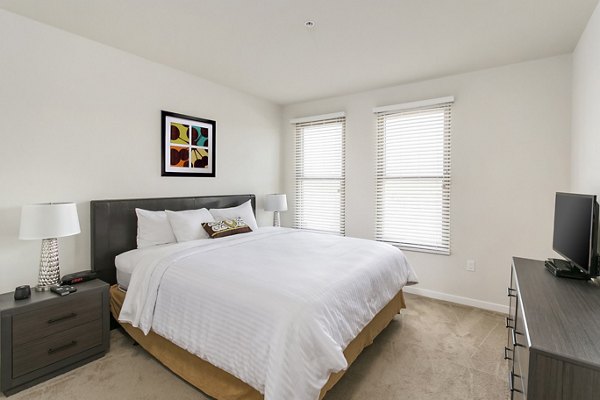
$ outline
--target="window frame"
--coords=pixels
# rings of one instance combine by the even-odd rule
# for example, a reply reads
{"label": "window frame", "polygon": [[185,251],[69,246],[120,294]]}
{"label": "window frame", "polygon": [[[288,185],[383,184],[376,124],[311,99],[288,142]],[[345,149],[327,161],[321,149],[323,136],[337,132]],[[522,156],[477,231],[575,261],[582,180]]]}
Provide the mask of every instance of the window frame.
{"label": "window frame", "polygon": [[[346,225],[345,216],[345,188],[346,184],[345,149],[346,125],[345,113],[335,113],[318,116],[294,119],[290,121],[294,126],[295,166],[294,178],[295,180],[294,219],[293,226],[296,228],[340,235],[345,237],[345,229]],[[306,176],[304,172],[304,160],[306,156],[304,147],[305,137],[304,129],[306,128],[330,125],[336,124],[341,124],[341,155],[340,176],[333,176],[324,174],[321,176]],[[325,183],[335,181],[339,182],[339,189],[337,189],[340,197],[339,206],[339,229],[334,230],[322,229],[307,224],[305,197],[306,188],[305,183],[308,182],[314,183],[321,182]],[[334,221],[338,216],[333,217]]]}
{"label": "window frame", "polygon": [[[375,236],[376,240],[389,243],[404,250],[445,255],[451,255],[451,226],[450,209],[451,179],[451,146],[453,97],[440,98],[375,108],[377,142],[376,159],[376,205]],[[386,141],[386,118],[395,117],[425,115],[436,110],[443,110],[443,132],[442,167],[441,174],[417,176],[389,176],[386,171],[386,158],[390,151]],[[410,242],[402,239],[399,235],[394,236],[385,233],[385,201],[386,183],[391,181],[404,182],[413,182],[413,186],[427,182],[434,185],[441,184],[440,208],[441,208],[439,229],[441,234],[431,235],[436,239],[428,242],[423,240]],[[414,168],[418,168],[420,162],[416,161],[410,165]],[[422,229],[429,224],[416,225],[418,228]],[[413,239],[420,235],[414,234]],[[432,144],[431,149],[436,149]],[[437,218],[438,214],[432,214]],[[409,132],[407,128],[404,133]]]}

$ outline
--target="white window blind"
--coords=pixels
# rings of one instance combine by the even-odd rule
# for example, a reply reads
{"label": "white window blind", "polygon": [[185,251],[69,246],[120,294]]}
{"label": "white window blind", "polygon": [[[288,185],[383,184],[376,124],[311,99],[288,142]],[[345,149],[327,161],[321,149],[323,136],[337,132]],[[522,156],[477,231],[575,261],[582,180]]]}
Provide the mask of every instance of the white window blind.
{"label": "white window blind", "polygon": [[377,113],[377,152],[376,239],[394,244],[404,249],[443,254],[450,254],[450,178],[451,122],[452,98],[443,98],[441,103],[431,105],[436,101],[427,101],[414,108],[395,107],[383,107]]}
{"label": "white window blind", "polygon": [[323,231],[345,235],[345,117],[341,116],[331,118],[295,123],[296,163],[295,223],[295,228]]}

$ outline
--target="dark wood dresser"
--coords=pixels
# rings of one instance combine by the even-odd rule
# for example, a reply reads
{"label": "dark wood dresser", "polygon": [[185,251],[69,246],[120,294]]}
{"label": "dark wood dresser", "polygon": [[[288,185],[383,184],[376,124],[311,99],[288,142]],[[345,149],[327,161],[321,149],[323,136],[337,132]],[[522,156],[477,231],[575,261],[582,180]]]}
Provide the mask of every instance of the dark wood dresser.
{"label": "dark wood dresser", "polygon": [[62,297],[50,292],[36,292],[32,290],[31,298],[23,300],[14,300],[13,292],[0,295],[0,387],[3,394],[10,395],[102,356],[109,350],[109,316],[108,293],[109,285],[100,280],[76,284],[77,292]]}
{"label": "dark wood dresser", "polygon": [[511,281],[508,293],[510,300],[510,311],[506,323],[508,331],[508,343],[505,349],[505,357],[512,364],[508,379],[512,399],[549,400],[577,400],[600,399],[600,286],[590,281],[581,281],[555,277],[545,269],[543,261],[532,260],[514,257],[512,266]]}

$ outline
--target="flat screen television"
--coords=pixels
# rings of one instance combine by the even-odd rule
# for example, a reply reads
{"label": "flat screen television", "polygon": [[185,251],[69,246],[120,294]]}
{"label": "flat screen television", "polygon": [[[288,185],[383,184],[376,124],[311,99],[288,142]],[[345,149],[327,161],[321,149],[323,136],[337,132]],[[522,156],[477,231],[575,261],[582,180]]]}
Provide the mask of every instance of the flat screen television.
{"label": "flat screen television", "polygon": [[598,276],[598,216],[599,206],[595,195],[590,195],[556,192],[554,222],[553,249],[581,271],[591,276]]}

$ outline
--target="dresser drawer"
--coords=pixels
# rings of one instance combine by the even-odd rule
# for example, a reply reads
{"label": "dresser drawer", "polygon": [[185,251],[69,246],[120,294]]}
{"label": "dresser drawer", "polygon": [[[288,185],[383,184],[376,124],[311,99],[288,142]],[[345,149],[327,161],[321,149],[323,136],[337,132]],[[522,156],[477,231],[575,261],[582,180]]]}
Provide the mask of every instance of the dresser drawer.
{"label": "dresser drawer", "polygon": [[507,343],[504,349],[504,359],[509,361],[509,366],[511,370],[514,362],[514,355],[513,357],[514,350],[511,339],[512,339],[511,330],[515,328],[516,314],[516,307],[518,298],[517,295],[514,273],[511,268],[511,278],[509,287],[507,289],[507,294],[509,301],[509,311],[508,315],[505,319],[505,326],[507,330]]}
{"label": "dresser drawer", "polygon": [[101,318],[102,312],[102,293],[98,291],[73,295],[69,295],[63,298],[56,299],[55,304],[36,310],[19,314],[13,316],[12,323],[13,342],[15,346],[34,341],[39,341],[40,339],[85,323]]}
{"label": "dresser drawer", "polygon": [[15,378],[79,353],[91,348],[102,344],[102,320],[98,319],[72,329],[53,334],[42,339],[13,347],[12,377]]}
{"label": "dresser drawer", "polygon": [[524,392],[522,389],[522,380],[520,376],[514,371],[509,371],[508,378],[510,394],[509,400],[527,400]]}
{"label": "dresser drawer", "polygon": [[528,342],[527,342],[525,322],[523,318],[523,310],[521,304],[517,303],[517,310],[515,322],[515,329],[511,332],[514,352],[514,372],[520,376],[520,381],[522,381],[522,388],[524,393],[527,394],[528,390],[529,366],[529,358],[530,358]]}
{"label": "dresser drawer", "polygon": [[514,346],[513,363],[513,367],[511,372],[511,376],[509,376],[509,386],[511,393],[511,399],[516,400],[527,399],[528,367],[529,352],[526,347]]}

